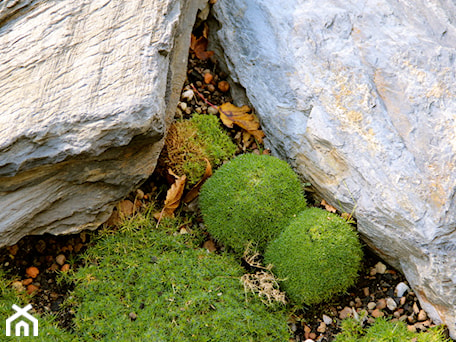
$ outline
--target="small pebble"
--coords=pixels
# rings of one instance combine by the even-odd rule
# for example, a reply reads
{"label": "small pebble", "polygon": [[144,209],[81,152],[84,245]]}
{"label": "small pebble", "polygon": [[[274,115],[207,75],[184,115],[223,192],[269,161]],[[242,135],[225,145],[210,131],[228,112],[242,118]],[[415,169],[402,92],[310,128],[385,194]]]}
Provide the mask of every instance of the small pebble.
{"label": "small pebble", "polygon": [[373,310],[372,314],[371,312],[372,317],[377,318],[384,316],[384,314],[381,310],[377,309]]}
{"label": "small pebble", "polygon": [[309,335],[309,339],[312,341],[314,341],[316,339],[317,335],[315,333],[311,332]]}
{"label": "small pebble", "polygon": [[194,97],[194,93],[192,89],[190,89],[185,91],[184,91],[181,96],[184,99],[186,99],[190,101]]}
{"label": "small pebble", "polygon": [[368,297],[370,293],[369,289],[370,288],[367,287],[363,288],[363,293],[365,297]]}
{"label": "small pebble", "polygon": [[307,339],[303,342],[313,342],[315,341],[311,339]]}
{"label": "small pebble", "polygon": [[323,317],[323,322],[327,325],[331,325],[333,322],[332,318],[324,314]]}
{"label": "small pebble", "polygon": [[136,192],[136,197],[138,200],[142,200],[143,199],[145,194],[144,193],[141,189],[137,189]]}
{"label": "small pebble", "polygon": [[63,254],[59,254],[56,258],[55,260],[57,264],[61,266],[65,263],[66,259],[65,255]]}
{"label": "small pebble", "polygon": [[214,85],[212,84],[208,84],[210,85],[206,85],[208,86],[206,87],[209,92],[213,93],[215,90],[216,89]]}
{"label": "small pebble", "polygon": [[406,297],[404,296],[402,297],[401,297],[400,301],[400,305],[403,306],[406,302]]}
{"label": "small pebble", "polygon": [[417,314],[421,311],[420,310],[416,302],[413,304],[413,311],[416,315]]}
{"label": "small pebble", "polygon": [[33,279],[31,278],[27,278],[29,279],[24,279],[22,282],[23,285],[26,286],[32,283],[33,281]]}
{"label": "small pebble", "polygon": [[415,333],[416,331],[416,327],[413,325],[408,325],[407,328],[409,331]]}
{"label": "small pebble", "polygon": [[25,291],[25,288],[21,281],[15,281],[11,284],[12,286],[17,292],[21,292]]}
{"label": "small pebble", "polygon": [[69,264],[65,264],[61,267],[61,271],[63,272],[67,272],[70,268],[70,265]]}
{"label": "small pebble", "polygon": [[129,318],[133,321],[134,321],[138,318],[137,317],[136,313],[132,312],[129,313]]}
{"label": "small pebble", "polygon": [[222,92],[228,92],[230,87],[229,83],[226,81],[222,81],[218,83],[218,89]]}
{"label": "small pebble", "polygon": [[388,309],[392,311],[394,311],[397,307],[397,305],[393,298],[389,297],[386,300],[386,304]]}
{"label": "small pebble", "polygon": [[37,268],[33,266],[26,268],[26,273],[28,277],[32,278],[36,278],[38,276],[39,272],[38,268]]}
{"label": "small pebble", "polygon": [[350,307],[346,307],[339,312],[339,317],[340,319],[344,319],[349,317],[352,316],[353,312],[353,311]]}
{"label": "small pebble", "polygon": [[202,111],[201,107],[196,107],[195,110],[199,115],[200,113],[201,115]]}
{"label": "small pebble", "polygon": [[411,315],[407,317],[407,322],[410,323],[415,323],[416,321],[414,317],[414,315]]}
{"label": "small pebble", "polygon": [[183,102],[179,102],[179,106],[181,110],[185,111],[187,108],[187,103]]}
{"label": "small pebble", "polygon": [[207,84],[211,83],[213,79],[213,75],[209,72],[206,72],[204,75],[204,82]]}
{"label": "small pebble", "polygon": [[369,310],[373,310],[375,309],[377,304],[374,302],[369,302],[367,305],[367,306]]}
{"label": "small pebble", "polygon": [[212,115],[216,115],[218,113],[218,109],[215,108],[211,106],[207,109],[207,113]]}
{"label": "small pebble", "polygon": [[375,266],[376,273],[383,274],[385,273],[387,268],[386,265],[381,262],[378,262]]}
{"label": "small pebble", "polygon": [[38,291],[39,287],[38,289],[38,286],[31,284],[27,286],[27,293],[30,294],[34,293],[34,292]]}
{"label": "small pebble", "polygon": [[317,329],[317,332],[321,333],[325,333],[327,327],[325,323],[323,322],[322,321]]}
{"label": "small pebble", "polygon": [[363,304],[360,298],[358,297],[356,297],[355,300],[355,307],[357,308],[361,308]]}
{"label": "small pebble", "polygon": [[395,293],[397,297],[403,297],[404,293],[410,290],[409,286],[403,282],[401,282],[397,284],[395,289]]}
{"label": "small pebble", "polygon": [[376,308],[380,310],[381,310],[387,307],[386,300],[384,298],[377,300]]}
{"label": "small pebble", "polygon": [[425,311],[424,310],[420,310],[418,314],[417,319],[419,321],[425,321],[427,319],[427,315]]}

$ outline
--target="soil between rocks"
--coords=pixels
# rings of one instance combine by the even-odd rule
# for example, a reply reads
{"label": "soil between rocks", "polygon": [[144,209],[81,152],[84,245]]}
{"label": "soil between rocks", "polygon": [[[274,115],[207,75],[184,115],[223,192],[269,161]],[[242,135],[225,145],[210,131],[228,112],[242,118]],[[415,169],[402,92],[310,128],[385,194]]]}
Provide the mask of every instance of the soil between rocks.
{"label": "soil between rocks", "polygon": [[[367,323],[372,322],[374,318],[382,316],[406,322],[410,330],[424,331],[434,325],[421,308],[415,294],[410,290],[400,297],[396,297],[396,288],[399,283],[408,284],[403,276],[366,248],[364,262],[357,283],[344,294],[334,298],[331,302],[301,309],[291,314],[288,323],[296,342],[309,340],[323,342],[331,342],[340,330],[340,322],[344,317],[360,315],[363,310],[368,314]],[[62,307],[62,303],[74,287],[73,283],[57,282],[58,273],[78,269],[82,264],[81,257],[85,250],[94,244],[96,232],[85,231],[78,234],[63,236],[54,236],[47,234],[40,236],[29,236],[22,239],[15,245],[0,249],[0,266],[11,278],[11,284],[20,291],[26,291],[32,295],[31,304],[37,313],[52,313],[56,315],[59,324],[62,328],[71,330],[74,313],[71,308]],[[199,60],[192,51],[189,55],[187,78],[183,88],[183,92],[191,90],[192,83],[205,99],[216,106],[232,101],[229,89],[219,87],[219,82],[227,80],[228,75],[220,70],[215,59]],[[192,113],[216,114],[209,104],[196,93],[190,98],[182,97],[176,110],[176,119],[189,118]],[[243,139],[240,129],[227,130],[238,146],[238,152],[267,153],[252,137],[247,140]],[[142,186],[148,192],[157,190],[160,185],[148,181]],[[38,269],[38,275],[31,274]],[[132,195],[133,202],[136,195]]]}

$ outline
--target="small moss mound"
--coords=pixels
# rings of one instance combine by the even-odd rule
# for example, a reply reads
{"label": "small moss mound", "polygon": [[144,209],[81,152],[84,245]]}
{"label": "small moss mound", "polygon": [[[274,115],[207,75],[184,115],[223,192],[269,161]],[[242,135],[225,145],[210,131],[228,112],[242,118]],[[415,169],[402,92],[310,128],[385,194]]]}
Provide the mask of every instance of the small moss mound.
{"label": "small moss mound", "polygon": [[166,171],[170,168],[179,175],[185,174],[190,185],[197,183],[203,175],[206,169],[206,158],[210,162],[213,167],[232,157],[236,151],[236,147],[227,134],[223,130],[216,116],[194,114],[191,119],[187,120],[178,121],[172,124],[166,137],[164,150],[158,166],[161,170]]}
{"label": "small moss mound", "polygon": [[218,169],[206,182],[201,189],[200,198],[200,206],[207,229],[214,238],[238,253],[242,253],[248,244],[252,243],[254,249],[262,252],[268,242],[277,237],[282,230],[288,225],[290,219],[305,208],[306,204],[301,183],[289,165],[285,162],[272,156],[249,154],[245,154],[235,158]]}
{"label": "small moss mound", "polygon": [[311,208],[304,211],[297,216],[277,239],[272,242],[268,247],[265,254],[265,262],[274,266],[272,270],[279,278],[284,280],[281,284],[291,300],[299,304],[315,304],[329,299],[334,295],[345,290],[355,282],[362,257],[362,250],[357,234],[349,224],[338,216],[317,208]]}
{"label": "small moss mound", "polygon": [[[247,301],[240,279],[243,272],[241,267],[232,256],[225,254],[218,255],[195,247],[193,234],[176,235],[182,223],[177,220],[163,219],[159,229],[154,229],[155,222],[142,219],[138,224],[137,220],[121,233],[101,239],[86,255],[87,266],[79,269],[74,276],[77,285],[72,296],[76,310],[73,328],[82,341],[233,341],[287,341],[290,337],[284,312],[267,308],[258,298],[252,297]],[[198,227],[192,225],[192,231],[196,233]]]}
{"label": "small moss mound", "polygon": [[450,342],[450,340],[444,337],[444,334],[442,326],[431,328],[429,331],[420,333],[409,331],[405,323],[398,321],[393,322],[384,318],[378,318],[373,325],[367,328],[362,327],[361,324],[353,319],[345,319],[342,323],[342,332],[337,335],[335,341],[338,342],[402,342],[406,341],[425,342]]}

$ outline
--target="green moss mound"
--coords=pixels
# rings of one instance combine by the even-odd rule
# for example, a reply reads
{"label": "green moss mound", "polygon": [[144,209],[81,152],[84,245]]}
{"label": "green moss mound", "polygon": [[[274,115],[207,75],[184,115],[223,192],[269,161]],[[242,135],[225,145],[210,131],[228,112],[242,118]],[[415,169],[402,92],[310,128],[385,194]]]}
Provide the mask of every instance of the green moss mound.
{"label": "green moss mound", "polygon": [[163,153],[158,166],[164,173],[170,168],[179,175],[186,174],[189,186],[199,182],[206,169],[206,158],[214,167],[233,156],[236,150],[236,146],[221,126],[219,120],[216,116],[194,114],[191,119],[187,120],[178,121],[171,125],[166,138]]}
{"label": "green moss mound", "polygon": [[302,212],[295,218],[281,235],[268,246],[265,255],[265,263],[274,265],[273,272],[281,279],[285,279],[281,285],[291,300],[299,304],[315,304],[329,299],[334,295],[345,290],[355,282],[362,257],[362,250],[357,234],[349,224],[338,216],[317,208],[311,208]]}
{"label": "green moss mound", "polygon": [[444,337],[442,326],[438,327],[432,328],[427,332],[423,333],[412,332],[407,329],[407,325],[403,322],[397,321],[392,321],[382,318],[378,318],[373,325],[367,328],[363,328],[358,322],[352,319],[347,319],[342,322],[342,332],[336,336],[335,342],[403,342],[407,341],[424,342],[450,342],[450,340]]}
{"label": "green moss mound", "polygon": [[154,224],[142,219],[140,226],[132,225],[123,233],[101,239],[95,247],[86,255],[87,266],[77,271],[75,278],[78,284],[72,296],[76,306],[75,331],[83,341],[233,341],[288,341],[290,336],[284,312],[270,310],[256,298],[251,298],[247,301],[240,279],[243,271],[234,258],[228,255],[215,255],[194,246],[195,238],[191,234],[177,235],[182,222],[164,219],[157,230],[153,228]]}
{"label": "green moss mound", "polygon": [[267,243],[276,237],[288,224],[291,218],[305,208],[306,204],[301,183],[289,165],[285,162],[272,156],[249,154],[245,154],[237,157],[221,167],[206,182],[203,186],[200,193],[200,206],[207,229],[214,238],[239,253],[243,252],[250,241],[257,250],[263,251]]}

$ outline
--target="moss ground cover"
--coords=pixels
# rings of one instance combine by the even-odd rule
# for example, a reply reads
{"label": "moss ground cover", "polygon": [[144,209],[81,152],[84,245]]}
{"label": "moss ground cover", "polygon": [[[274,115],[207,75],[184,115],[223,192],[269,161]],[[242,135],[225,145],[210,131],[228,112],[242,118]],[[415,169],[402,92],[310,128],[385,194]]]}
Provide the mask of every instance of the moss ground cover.
{"label": "moss ground cover", "polygon": [[86,255],[87,265],[74,275],[77,285],[71,300],[76,304],[75,331],[83,340],[124,341],[285,341],[290,337],[283,311],[271,311],[255,297],[247,301],[240,280],[243,270],[232,256],[212,254],[193,245],[198,238],[189,234],[176,235],[176,220],[165,220],[158,230],[153,229],[153,223],[143,220],[141,224],[135,223],[121,233],[103,239]]}
{"label": "moss ground cover", "polygon": [[432,328],[426,333],[418,333],[409,331],[405,323],[397,321],[392,321],[382,318],[378,318],[372,326],[365,328],[360,325],[361,324],[353,319],[347,319],[342,322],[342,332],[336,336],[335,342],[449,342],[450,340],[445,338],[444,336],[442,327]]}

